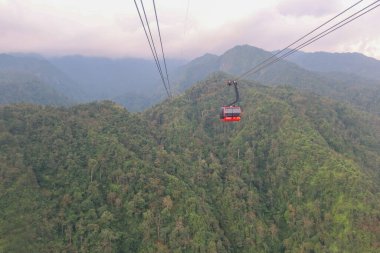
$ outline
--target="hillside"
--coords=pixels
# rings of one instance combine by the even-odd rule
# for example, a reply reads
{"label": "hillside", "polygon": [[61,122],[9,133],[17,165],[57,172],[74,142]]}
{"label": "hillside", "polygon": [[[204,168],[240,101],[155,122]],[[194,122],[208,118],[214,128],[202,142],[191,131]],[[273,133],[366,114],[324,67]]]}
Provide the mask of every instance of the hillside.
{"label": "hillside", "polygon": [[380,80],[380,61],[374,58],[368,57],[364,55],[357,53],[337,53],[319,52],[311,53],[301,52],[297,52],[286,59],[304,68],[312,71],[323,72],[339,72],[351,74],[353,73],[359,76],[369,79]]}
{"label": "hillside", "polygon": [[380,246],[379,193],[380,137],[379,118],[324,98],[302,94],[291,88],[271,88],[248,82],[241,83],[243,118],[239,124],[224,124],[218,121],[218,107],[233,96],[233,91],[223,84],[228,75],[218,74],[192,88],[179,97],[162,103],[141,114],[133,114],[110,102],[94,103],[64,109],[36,106],[0,106],[0,207],[0,252],[49,252],[53,249],[58,252],[231,252],[378,252]]}
{"label": "hillside", "polygon": [[33,55],[16,55],[0,54],[0,72],[3,74],[11,73],[9,74],[16,74],[24,76],[30,75],[32,80],[37,78],[46,85],[49,86],[49,90],[55,90],[59,93],[68,98],[72,101],[82,101],[85,95],[84,91],[80,89],[76,83],[61,71],[55,67],[49,62],[45,59],[41,57]]}
{"label": "hillside", "polygon": [[[360,109],[380,115],[380,97],[370,95],[380,93],[380,82],[371,80],[356,75],[352,80],[352,74],[338,73],[320,73],[314,72],[304,69],[293,63],[283,60],[266,68],[255,74],[247,77],[248,79],[258,81],[264,84],[273,86],[280,85],[285,85],[297,88],[297,89],[314,93],[349,103],[356,106]],[[210,73],[217,71],[222,71],[237,76],[249,70],[253,67],[272,56],[272,53],[250,46],[247,45],[243,46],[237,46],[229,50],[220,56],[204,56],[189,63],[181,68],[175,78],[184,90],[196,81],[202,80],[207,77]],[[192,77],[186,80],[187,75]],[[202,68],[205,71],[197,71]],[[369,93],[370,97],[366,97]]]}
{"label": "hillside", "polygon": [[156,93],[139,93],[129,92],[125,94],[115,97],[111,100],[125,107],[128,111],[135,112],[141,112],[148,108],[149,108],[157,104],[165,98],[166,94]]}
{"label": "hillside", "polygon": [[31,74],[15,72],[5,71],[0,71],[0,104],[28,103],[33,104],[52,105],[61,106],[65,105],[69,105],[72,101],[59,92],[39,78]]}

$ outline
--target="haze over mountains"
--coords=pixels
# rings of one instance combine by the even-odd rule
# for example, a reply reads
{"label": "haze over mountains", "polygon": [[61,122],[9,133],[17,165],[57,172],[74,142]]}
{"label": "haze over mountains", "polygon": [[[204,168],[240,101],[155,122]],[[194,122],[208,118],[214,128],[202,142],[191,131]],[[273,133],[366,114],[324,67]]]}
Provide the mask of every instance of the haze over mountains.
{"label": "haze over mountains", "polygon": [[364,78],[369,79],[380,80],[380,61],[376,59],[369,57],[363,55],[358,53],[335,53],[317,52],[313,53],[299,52],[288,57],[287,60],[295,63],[300,66],[304,68],[312,71],[325,72],[339,72],[358,75]]}
{"label": "haze over mountains", "polygon": [[13,73],[13,78],[10,78],[9,83],[16,82],[22,83],[16,78],[18,74],[23,75],[29,75],[33,76],[36,82],[50,86],[50,88],[64,96],[68,99],[74,101],[81,101],[84,97],[84,93],[76,83],[61,71],[53,66],[49,61],[39,56],[33,55],[22,55],[22,54],[13,56],[5,54],[0,54],[0,70],[3,75],[12,75]]}
{"label": "haze over mountains", "polygon": [[[55,104],[64,104],[106,99],[115,101],[134,111],[140,111],[160,101],[165,98],[165,93],[153,61],[140,59],[111,59],[96,57],[72,56],[44,59],[40,57],[24,55],[0,55],[0,70],[5,74],[14,71],[25,74],[34,75],[41,85],[51,85],[50,92],[66,98],[61,101],[57,98]],[[364,110],[379,113],[379,104],[380,84],[378,73],[380,73],[380,61],[358,54],[305,53],[299,52],[288,59],[296,63],[281,61],[255,74],[247,77],[267,85],[286,85],[296,87],[300,89],[354,104]],[[238,75],[243,73],[272,55],[272,53],[247,45],[232,48],[220,56],[207,54],[184,65],[182,60],[168,60],[171,85],[176,94],[182,92],[195,83],[202,80],[214,72],[221,71],[234,75]],[[31,95],[23,95],[17,100],[17,96],[9,95],[4,91],[3,95],[9,97],[0,101],[21,102],[35,102],[39,99],[30,99]],[[41,99],[41,104],[48,104],[49,99]],[[38,97],[42,98],[47,97],[39,91]],[[20,84],[19,80],[13,81]],[[8,99],[15,96],[16,99]]]}
{"label": "haze over mountains", "polygon": [[[0,96],[0,103],[4,104],[21,102],[30,103],[58,105],[66,105],[87,102],[97,100],[113,100],[133,110],[141,110],[161,100],[165,95],[160,84],[160,80],[155,68],[153,61],[140,59],[112,59],[96,57],[71,56],[50,58],[46,59],[39,55],[16,54],[12,55],[2,54],[0,58],[0,69],[2,81],[0,87],[3,91]],[[168,66],[174,68],[184,61],[178,60],[168,60]],[[28,75],[29,79],[22,77]],[[13,90],[19,90],[18,94]]]}
{"label": "haze over mountains", "polygon": [[[159,94],[161,89],[160,80],[155,66],[153,60],[136,59],[132,58],[118,59],[113,59],[97,57],[68,56],[66,57],[52,58],[48,60],[66,74],[76,80],[87,93],[87,100],[100,99],[112,99],[121,95],[134,94],[143,94],[148,95]],[[180,65],[184,61],[176,60],[168,60],[169,71],[172,71]]]}

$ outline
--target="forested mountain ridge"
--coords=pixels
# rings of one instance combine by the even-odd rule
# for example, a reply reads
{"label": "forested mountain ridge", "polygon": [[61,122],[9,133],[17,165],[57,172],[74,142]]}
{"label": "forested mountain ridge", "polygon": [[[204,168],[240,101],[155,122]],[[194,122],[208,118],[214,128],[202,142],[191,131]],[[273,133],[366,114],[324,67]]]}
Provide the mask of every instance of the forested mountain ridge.
{"label": "forested mountain ridge", "polygon": [[226,75],[218,74],[192,88],[173,100],[168,100],[141,114],[133,114],[110,102],[96,103],[66,108],[17,105],[0,107],[0,205],[3,210],[0,214],[0,252],[75,252],[312,252],[378,252],[380,245],[379,196],[380,126],[378,117],[357,111],[352,108],[324,98],[302,94],[291,88],[273,88],[247,82],[241,82],[243,118],[239,124],[224,124],[218,121],[218,107],[233,97],[233,90],[225,86]]}

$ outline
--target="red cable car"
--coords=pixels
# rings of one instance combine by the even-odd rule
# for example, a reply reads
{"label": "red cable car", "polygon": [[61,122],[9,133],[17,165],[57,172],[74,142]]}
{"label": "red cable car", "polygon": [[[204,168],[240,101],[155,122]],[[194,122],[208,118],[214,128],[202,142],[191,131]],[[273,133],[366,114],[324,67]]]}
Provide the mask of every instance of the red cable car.
{"label": "red cable car", "polygon": [[235,105],[239,100],[239,94],[237,86],[237,81],[228,81],[228,85],[231,86],[233,83],[235,90],[236,97],[235,101],[226,106],[221,107],[220,112],[220,120],[223,122],[229,122],[240,121],[241,119],[241,109],[239,106],[235,106]]}
{"label": "red cable car", "polygon": [[223,106],[222,108],[221,106],[220,116],[220,120],[224,122],[240,121],[241,117],[241,108],[238,106]]}

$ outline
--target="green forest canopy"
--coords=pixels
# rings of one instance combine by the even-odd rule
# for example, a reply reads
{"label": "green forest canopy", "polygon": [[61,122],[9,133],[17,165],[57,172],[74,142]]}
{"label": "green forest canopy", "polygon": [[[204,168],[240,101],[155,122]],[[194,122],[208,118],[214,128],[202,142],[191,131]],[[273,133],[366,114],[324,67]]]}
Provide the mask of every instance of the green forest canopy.
{"label": "green forest canopy", "polygon": [[380,245],[379,181],[380,149],[380,129],[379,118],[325,98],[300,93],[290,88],[271,88],[252,83],[241,84],[243,117],[239,124],[222,124],[217,117],[219,107],[234,94],[223,85],[224,75],[216,75],[172,100],[164,102],[143,113],[133,114],[110,102],[93,103],[66,108],[30,105],[0,106],[0,252],[378,252]]}

